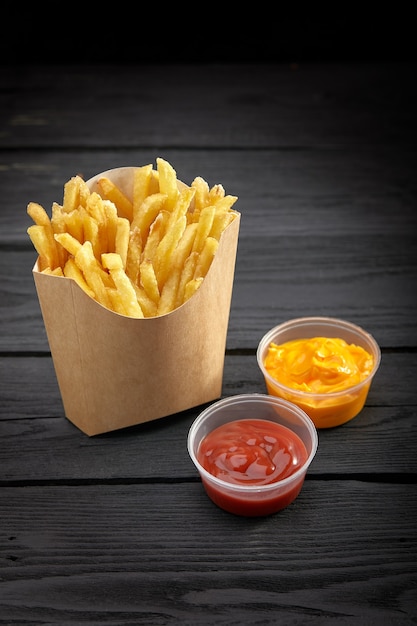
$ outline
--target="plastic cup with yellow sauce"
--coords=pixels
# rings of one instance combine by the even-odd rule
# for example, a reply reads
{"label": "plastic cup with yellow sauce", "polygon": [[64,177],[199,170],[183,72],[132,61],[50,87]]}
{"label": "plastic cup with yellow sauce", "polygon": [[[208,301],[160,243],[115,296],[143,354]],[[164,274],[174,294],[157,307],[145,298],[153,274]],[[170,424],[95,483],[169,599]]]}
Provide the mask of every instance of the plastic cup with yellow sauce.
{"label": "plastic cup with yellow sauce", "polygon": [[257,361],[265,380],[266,386],[269,394],[283,398],[297,405],[307,413],[317,428],[328,428],[338,426],[357,416],[364,406],[372,380],[380,365],[381,355],[380,349],[374,338],[362,328],[350,322],[339,319],[326,317],[306,317],[291,320],[277,326],[264,335],[259,344],[257,352]]}

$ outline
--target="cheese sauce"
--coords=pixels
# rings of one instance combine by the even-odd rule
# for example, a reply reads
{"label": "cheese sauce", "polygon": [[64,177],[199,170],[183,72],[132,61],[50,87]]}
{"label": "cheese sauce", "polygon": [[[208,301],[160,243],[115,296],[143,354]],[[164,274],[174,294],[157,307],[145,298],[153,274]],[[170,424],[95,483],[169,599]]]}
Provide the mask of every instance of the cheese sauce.
{"label": "cheese sauce", "polygon": [[338,338],[315,337],[311,338],[293,340],[279,345],[271,342],[264,364],[269,374],[280,383],[290,388],[311,393],[323,393],[343,391],[361,382],[368,377],[372,371],[374,364],[373,357],[363,348],[354,344],[348,344],[345,340]]}

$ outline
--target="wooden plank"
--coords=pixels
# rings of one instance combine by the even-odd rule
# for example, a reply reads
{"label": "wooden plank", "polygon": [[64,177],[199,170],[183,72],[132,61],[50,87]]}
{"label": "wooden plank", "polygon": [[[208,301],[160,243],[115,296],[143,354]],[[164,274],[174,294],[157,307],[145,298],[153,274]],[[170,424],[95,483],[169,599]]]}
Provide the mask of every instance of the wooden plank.
{"label": "wooden plank", "polygon": [[[374,240],[366,236],[353,238],[351,243],[346,249],[341,237],[340,246],[334,236],[325,241],[305,236],[280,241],[273,238],[240,238],[234,280],[227,344],[228,349],[255,349],[264,333],[274,326],[285,320],[306,315],[325,315],[344,318],[360,325],[373,334],[382,347],[414,347],[417,334],[416,302],[417,286],[417,261],[414,253],[416,240],[415,234],[404,236],[381,236]],[[0,351],[44,351],[49,349],[32,274],[36,254],[29,244],[29,249],[17,252],[0,250],[0,276],[4,297],[4,304],[0,309],[0,324],[7,331],[0,336]]]}
{"label": "wooden plank", "polygon": [[[177,152],[169,156],[188,182],[196,171],[203,172],[211,182],[222,180],[229,191],[239,195],[238,207],[242,216],[228,343],[228,348],[253,348],[264,331],[283,320],[301,315],[320,314],[344,317],[362,325],[374,333],[383,346],[409,346],[416,334],[416,258],[415,254],[417,214],[414,209],[417,192],[411,152],[398,159],[387,148],[376,157],[374,149],[357,152],[316,152],[314,162],[308,152],[281,154],[259,153],[248,161],[246,153],[236,153],[231,169],[229,153],[205,154],[191,166],[191,155]],[[6,167],[0,174],[6,199],[0,218],[0,239],[5,254],[17,243],[28,253],[13,252],[2,260],[1,270],[7,306],[0,309],[1,325],[10,329],[0,339],[2,349],[45,350],[47,345],[30,270],[36,257],[26,232],[30,220],[26,214],[26,205],[30,198],[42,202],[48,211],[53,200],[62,199],[62,184],[72,173],[61,168],[59,176],[54,170],[53,162],[62,162],[55,154],[43,160],[43,175],[40,159],[33,170],[30,165],[33,155],[26,153],[20,168]],[[98,170],[110,165],[108,155],[96,157]],[[144,163],[150,155],[142,153],[135,162]],[[84,165],[94,157],[91,153],[81,157]],[[271,237],[271,222],[276,233],[276,237]],[[56,185],[52,194],[51,181]]]}
{"label": "wooden plank", "polygon": [[[0,462],[3,484],[16,483],[27,484],[33,481],[73,480],[77,481],[150,478],[170,478],[198,477],[188,456],[186,442],[189,427],[204,406],[138,426],[91,438],[82,433],[65,418],[50,358],[5,358],[0,361],[0,373],[6,390],[0,408]],[[417,472],[417,434],[413,425],[415,421],[415,382],[417,362],[414,354],[387,353],[372,387],[365,408],[355,419],[339,428],[319,431],[319,450],[309,472],[313,476],[381,475],[381,480],[391,480],[395,475],[404,474],[405,480]],[[266,393],[254,356],[227,355],[225,366],[223,397],[242,393]],[[16,464],[16,458],[25,459],[21,464]],[[154,454],[158,450],[166,450],[165,454]],[[397,374],[400,369],[401,373],[400,385]]]}
{"label": "wooden plank", "polygon": [[102,73],[93,65],[29,65],[0,67],[0,80],[3,87],[1,105],[7,113],[0,128],[0,148],[60,148],[65,145],[79,150],[92,147],[101,149],[148,147],[183,148],[253,148],[330,145],[336,146],[343,144],[352,146],[394,144],[415,144],[410,132],[415,125],[416,96],[414,86],[415,63],[406,60],[399,64],[348,64],[341,67],[336,64],[271,64],[143,65],[108,65]]}
{"label": "wooden plank", "polygon": [[0,214],[0,244],[20,245],[28,242],[26,228],[33,223],[26,214],[27,202],[34,201],[43,205],[50,215],[53,201],[62,203],[64,183],[76,174],[82,174],[86,179],[109,168],[150,163],[155,166],[157,156],[164,156],[175,167],[178,177],[188,184],[199,174],[211,185],[221,183],[229,194],[239,196],[235,208],[242,213],[241,236],[269,236],[272,230],[280,237],[303,235],[314,237],[345,236],[350,243],[354,237],[369,235],[410,234],[417,231],[417,213],[415,209],[417,194],[415,167],[417,160],[416,146],[364,145],[353,148],[339,146],[334,148],[319,146],[314,149],[278,150],[213,150],[197,149],[189,150],[169,149],[163,146],[156,149],[108,150],[60,150],[3,152],[0,173],[0,188],[2,192],[2,204]]}
{"label": "wooden plank", "polygon": [[3,621],[78,622],[101,623],[105,620],[152,624],[168,623],[203,624],[255,623],[263,614],[267,623],[288,623],[296,619],[313,625],[330,618],[334,621],[387,624],[412,624],[416,614],[417,503],[414,485],[376,484],[353,480],[321,482],[313,479],[306,482],[297,500],[284,511],[266,518],[238,518],[216,508],[206,496],[200,484],[186,483],[153,484],[56,487],[2,488],[0,492],[0,517],[2,521],[0,607]]}
{"label": "wooden plank", "polygon": [[[145,480],[198,480],[198,475],[187,453],[187,433],[193,421],[205,405],[188,411],[124,430],[89,438],[63,417],[11,420],[0,420],[0,458],[2,470],[0,486],[63,482],[88,485],[89,481],[127,483]],[[308,476],[326,481],[332,478],[356,477],[360,480],[369,480],[373,482],[415,482],[417,463],[415,452],[417,448],[417,436],[414,428],[416,413],[414,406],[366,407],[355,419],[339,428],[319,430],[319,450],[309,470]],[[21,458],[23,463],[17,463],[15,458]]]}
{"label": "wooden plank", "polygon": [[[5,354],[0,359],[0,378],[5,385],[0,406],[0,420],[14,420],[31,418],[49,418],[60,417],[64,415],[58,387],[51,357],[47,355],[15,356]],[[415,351],[383,351],[381,364],[372,384],[366,405],[376,409],[382,406],[394,408],[412,406],[416,399],[415,381],[417,377],[417,362]],[[262,375],[257,364],[255,350],[248,351],[227,351],[225,358],[222,396],[228,396],[247,392],[265,393],[265,387]]]}

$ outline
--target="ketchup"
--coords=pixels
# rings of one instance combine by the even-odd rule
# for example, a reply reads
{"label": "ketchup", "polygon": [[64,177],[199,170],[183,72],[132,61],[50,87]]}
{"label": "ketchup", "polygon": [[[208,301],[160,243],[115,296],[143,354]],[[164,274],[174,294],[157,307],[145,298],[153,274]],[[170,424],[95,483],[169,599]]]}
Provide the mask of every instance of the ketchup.
{"label": "ketchup", "polygon": [[[250,486],[261,486],[275,483],[291,476],[304,465],[308,457],[306,447],[298,435],[283,425],[268,420],[247,418],[226,423],[207,434],[201,442],[197,454],[200,464],[212,475],[231,485]],[[304,480],[304,474],[294,484],[283,490],[273,491],[263,494],[258,491],[250,495],[242,492],[234,495],[232,489],[228,491],[218,489],[211,483],[204,481],[207,492],[211,499],[223,509],[236,514],[250,516],[265,515],[284,508],[298,495]]]}

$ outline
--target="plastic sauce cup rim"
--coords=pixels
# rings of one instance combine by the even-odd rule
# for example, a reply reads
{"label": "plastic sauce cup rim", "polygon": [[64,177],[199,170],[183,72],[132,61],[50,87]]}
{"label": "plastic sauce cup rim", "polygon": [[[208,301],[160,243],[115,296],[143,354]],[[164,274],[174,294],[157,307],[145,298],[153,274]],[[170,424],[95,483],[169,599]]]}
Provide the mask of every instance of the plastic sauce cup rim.
{"label": "plastic sauce cup rim", "polygon": [[[274,386],[297,398],[309,400],[314,399],[324,400],[330,398],[338,398],[346,396],[359,390],[371,381],[375,375],[379,367],[381,360],[381,352],[378,344],[372,335],[359,326],[347,321],[336,318],[322,317],[307,317],[293,319],[278,325],[267,332],[260,341],[257,351],[257,359],[258,365],[267,380]],[[367,340],[373,349],[374,367],[367,377],[361,381],[340,391],[318,392],[314,392],[299,390],[288,386],[282,383],[272,376],[265,368],[264,361],[267,349],[278,331],[299,326],[309,327],[312,323],[318,323],[327,324],[341,330],[345,329],[354,332],[359,336]]]}
{"label": "plastic sauce cup rim", "polygon": [[[192,424],[189,430],[187,442],[188,453],[199,472],[206,480],[216,485],[219,489],[224,490],[233,491],[241,495],[259,493],[267,493],[277,489],[281,489],[295,482],[306,474],[308,468],[313,460],[318,448],[318,433],[313,421],[303,410],[293,403],[284,399],[266,394],[251,393],[231,396],[218,401],[211,405],[201,412]],[[284,479],[273,482],[263,485],[248,485],[232,483],[221,479],[208,472],[199,462],[193,446],[195,437],[195,433],[197,429],[211,413],[216,412],[217,408],[238,403],[246,400],[263,402],[267,404],[274,404],[278,407],[284,407],[289,409],[301,419],[307,427],[311,438],[311,450],[305,463],[292,474]],[[275,423],[280,423],[262,417],[258,418]],[[244,420],[248,418],[237,418],[230,421]],[[293,429],[287,426],[289,430]]]}

